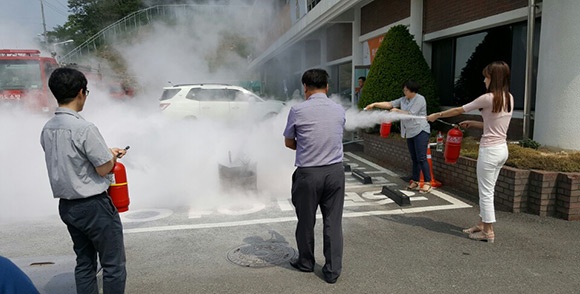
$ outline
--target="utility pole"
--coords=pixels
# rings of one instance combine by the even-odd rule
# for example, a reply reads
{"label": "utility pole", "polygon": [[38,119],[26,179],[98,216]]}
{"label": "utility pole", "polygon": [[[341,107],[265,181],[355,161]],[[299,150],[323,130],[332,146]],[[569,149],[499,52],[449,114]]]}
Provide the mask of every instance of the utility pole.
{"label": "utility pole", "polygon": [[48,39],[46,27],[45,16],[44,11],[43,0],[40,0],[41,10],[42,19],[43,29],[43,35],[45,44],[48,45]]}

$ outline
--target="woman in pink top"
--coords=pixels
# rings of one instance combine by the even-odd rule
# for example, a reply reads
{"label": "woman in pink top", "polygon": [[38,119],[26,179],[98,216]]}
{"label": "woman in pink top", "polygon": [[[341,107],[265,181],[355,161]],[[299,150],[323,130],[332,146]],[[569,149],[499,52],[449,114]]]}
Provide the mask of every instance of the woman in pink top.
{"label": "woman in pink top", "polygon": [[465,105],[429,115],[426,119],[432,122],[439,118],[452,117],[467,112],[479,109],[484,122],[468,120],[459,123],[460,127],[467,128],[474,127],[483,129],[483,134],[481,138],[477,163],[477,171],[480,211],[480,220],[478,224],[470,228],[462,230],[472,239],[493,242],[495,238],[492,224],[496,222],[494,208],[494,189],[500,171],[508,157],[508,151],[506,136],[513,110],[513,97],[509,92],[509,84],[510,70],[508,65],[500,60],[486,66],[483,71],[484,81],[488,92]]}

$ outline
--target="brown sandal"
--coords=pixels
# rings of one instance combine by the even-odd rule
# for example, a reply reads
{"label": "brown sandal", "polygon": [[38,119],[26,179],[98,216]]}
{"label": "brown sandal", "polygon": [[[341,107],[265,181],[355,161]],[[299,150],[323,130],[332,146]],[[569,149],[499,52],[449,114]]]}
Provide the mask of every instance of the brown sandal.
{"label": "brown sandal", "polygon": [[409,185],[408,185],[406,189],[409,190],[413,191],[414,190],[418,190],[420,186],[419,183],[413,180],[411,180]]}
{"label": "brown sandal", "polygon": [[462,233],[471,234],[482,231],[482,228],[477,225],[475,225],[475,226],[461,230],[464,232]]}
{"label": "brown sandal", "polygon": [[419,188],[419,193],[425,194],[430,192],[432,189],[432,187],[430,183],[424,183],[423,187],[420,190]]}
{"label": "brown sandal", "polygon": [[494,232],[485,233],[484,231],[480,231],[469,235],[469,238],[475,240],[481,241],[485,241],[493,244],[495,239]]}

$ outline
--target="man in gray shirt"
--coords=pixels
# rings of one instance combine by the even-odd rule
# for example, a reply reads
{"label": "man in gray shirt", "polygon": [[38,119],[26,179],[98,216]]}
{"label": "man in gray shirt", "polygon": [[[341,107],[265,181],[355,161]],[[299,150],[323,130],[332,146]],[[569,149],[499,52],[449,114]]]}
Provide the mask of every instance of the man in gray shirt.
{"label": "man in gray shirt", "polygon": [[314,229],[316,218],[316,212],[319,205],[323,218],[323,250],[325,258],[325,263],[322,269],[323,276],[326,282],[335,283],[341,273],[343,248],[342,219],[345,191],[345,176],[343,164],[343,148],[342,141],[345,122],[345,111],[340,105],[327,98],[328,86],[328,73],[321,69],[310,69],[303,74],[302,79],[306,101],[293,106],[289,112],[287,124],[284,133],[286,147],[296,151],[295,165],[297,167],[292,177],[292,202],[295,207],[298,222],[295,235],[299,254],[298,258],[290,262],[293,267],[303,272],[312,272],[315,264],[314,249]]}
{"label": "man in gray shirt", "polygon": [[117,159],[123,156],[126,151],[119,148],[108,148],[103,138],[95,125],[85,120],[78,114],[83,108],[89,93],[86,78],[80,71],[69,68],[58,68],[51,74],[48,84],[59,105],[55,112],[55,116],[46,123],[41,134],[41,144],[44,151],[49,178],[54,198],[59,198],[59,213],[62,221],[66,224],[72,240],[77,259],[75,270],[75,278],[77,293],[97,294],[97,253],[103,270],[103,294],[124,293],[126,280],[125,256],[122,226],[118,212],[107,192],[110,182],[106,177],[112,170]]}

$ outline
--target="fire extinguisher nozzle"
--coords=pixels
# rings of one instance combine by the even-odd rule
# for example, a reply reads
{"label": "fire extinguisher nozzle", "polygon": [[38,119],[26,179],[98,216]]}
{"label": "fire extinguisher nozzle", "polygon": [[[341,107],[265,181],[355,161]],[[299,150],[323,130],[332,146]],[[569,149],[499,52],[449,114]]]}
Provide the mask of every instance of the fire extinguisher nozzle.
{"label": "fire extinguisher nozzle", "polygon": [[[131,147],[129,146],[127,146],[123,149],[126,151]],[[117,158],[119,158],[121,154],[117,154]]]}

